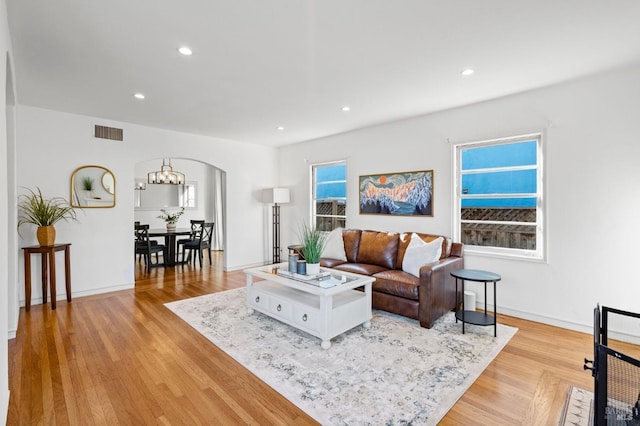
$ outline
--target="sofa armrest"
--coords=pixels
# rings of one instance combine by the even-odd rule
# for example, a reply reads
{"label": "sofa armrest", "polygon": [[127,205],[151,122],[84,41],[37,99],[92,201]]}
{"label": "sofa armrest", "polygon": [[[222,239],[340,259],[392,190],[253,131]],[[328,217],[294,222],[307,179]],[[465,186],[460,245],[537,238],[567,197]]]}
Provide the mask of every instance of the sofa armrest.
{"label": "sofa armrest", "polygon": [[450,274],[451,271],[464,268],[464,258],[452,256],[432,263],[422,266],[420,270],[420,282],[418,291],[419,305],[418,317],[421,327],[431,328],[434,322],[440,317],[451,310],[455,309],[456,297],[455,279]]}

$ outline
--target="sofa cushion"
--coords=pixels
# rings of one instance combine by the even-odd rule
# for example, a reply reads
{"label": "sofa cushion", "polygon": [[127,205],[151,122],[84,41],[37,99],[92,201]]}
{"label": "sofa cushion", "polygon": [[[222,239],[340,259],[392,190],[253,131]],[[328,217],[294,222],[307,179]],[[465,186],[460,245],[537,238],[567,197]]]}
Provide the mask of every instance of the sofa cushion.
{"label": "sofa cushion", "polygon": [[346,257],[348,262],[356,262],[360,241],[362,230],[356,229],[345,229],[343,232],[343,239]]}
{"label": "sofa cushion", "polygon": [[339,265],[344,264],[347,262],[342,260],[329,258],[322,258],[321,257],[320,262],[321,267],[330,268],[334,268],[338,266]]}
{"label": "sofa cushion", "polygon": [[402,269],[406,272],[418,277],[420,276],[420,269],[422,266],[439,260],[442,252],[442,236],[426,244],[419,236],[414,233],[411,238],[411,241],[405,252],[403,260]]}
{"label": "sofa cushion", "polygon": [[324,258],[328,258],[341,260],[346,261],[347,259],[345,251],[343,236],[343,228],[336,228],[331,231],[327,237],[324,249],[323,248],[322,257]]}
{"label": "sofa cushion", "polygon": [[377,273],[382,272],[386,270],[386,268],[376,265],[357,263],[343,263],[333,267],[333,269],[342,271],[371,276]]}
{"label": "sofa cushion", "polygon": [[[436,239],[441,237],[443,238],[442,247],[441,259],[449,257],[451,253],[452,244],[452,240],[450,238],[438,235],[427,234],[419,233],[415,233],[417,235],[425,242],[428,243]],[[414,233],[409,232],[407,233],[403,233],[399,235],[398,251],[397,260],[397,265],[395,269],[402,269],[402,266],[405,252],[410,243],[411,238]]]}
{"label": "sofa cushion", "polygon": [[414,300],[418,300],[418,290],[420,282],[419,278],[405,272],[397,270],[388,270],[377,273],[373,275],[376,279],[373,284],[373,291],[379,292]]}
{"label": "sofa cushion", "polygon": [[399,234],[395,233],[390,233],[366,230],[361,232],[360,243],[357,256],[357,262],[362,263],[381,266],[387,269],[395,269],[396,265]]}

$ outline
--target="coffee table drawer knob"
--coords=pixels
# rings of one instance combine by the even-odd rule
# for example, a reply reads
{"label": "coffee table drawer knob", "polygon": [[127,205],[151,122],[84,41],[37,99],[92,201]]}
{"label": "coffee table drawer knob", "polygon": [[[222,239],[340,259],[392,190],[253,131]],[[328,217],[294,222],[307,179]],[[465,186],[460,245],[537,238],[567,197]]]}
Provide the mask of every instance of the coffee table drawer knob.
{"label": "coffee table drawer knob", "polygon": [[278,308],[276,308],[279,313],[282,309],[281,305],[279,303],[277,307]]}
{"label": "coffee table drawer knob", "polygon": [[302,317],[302,319],[305,323],[306,322],[308,318],[307,315],[308,314],[304,314]]}
{"label": "coffee table drawer knob", "polygon": [[259,304],[260,298],[258,295],[255,299],[255,301],[257,304],[258,302]]}

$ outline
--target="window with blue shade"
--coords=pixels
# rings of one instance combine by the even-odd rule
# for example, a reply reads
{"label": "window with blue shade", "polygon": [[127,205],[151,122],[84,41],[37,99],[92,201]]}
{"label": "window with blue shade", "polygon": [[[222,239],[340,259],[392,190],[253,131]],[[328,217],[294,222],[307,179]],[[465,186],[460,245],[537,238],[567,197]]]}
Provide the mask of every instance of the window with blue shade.
{"label": "window with blue shade", "polygon": [[347,181],[346,176],[346,162],[336,162],[334,163],[319,164],[312,166],[313,189],[312,198],[312,214],[314,223],[317,228],[323,231],[330,231],[336,228],[346,226]]}
{"label": "window with blue shade", "polygon": [[496,254],[519,255],[540,259],[544,257],[543,187],[541,139],[540,133],[521,137],[507,138],[498,140],[459,144],[454,146],[456,161],[456,200],[454,237],[465,244],[465,250]]}

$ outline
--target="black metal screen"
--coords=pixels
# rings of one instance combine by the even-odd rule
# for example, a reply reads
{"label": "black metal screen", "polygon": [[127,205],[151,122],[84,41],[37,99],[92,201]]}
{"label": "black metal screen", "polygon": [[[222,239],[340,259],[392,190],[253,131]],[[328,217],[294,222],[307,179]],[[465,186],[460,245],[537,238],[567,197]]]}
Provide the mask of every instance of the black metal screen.
{"label": "black metal screen", "polygon": [[596,426],[608,425],[640,426],[640,360],[631,357],[608,347],[608,332],[609,314],[613,314],[636,318],[640,318],[640,314],[604,307],[601,314],[599,305],[594,311],[594,356],[592,372],[594,377],[594,409],[594,421]]}
{"label": "black metal screen", "polygon": [[640,425],[640,360],[635,359],[614,350],[603,345],[599,345],[597,360],[598,370],[596,374],[595,411],[596,425]]}

